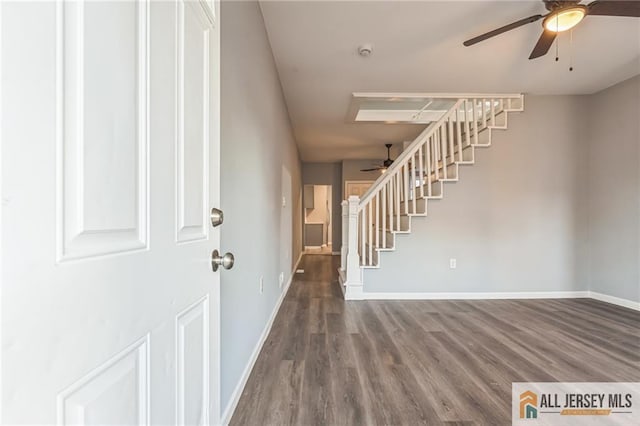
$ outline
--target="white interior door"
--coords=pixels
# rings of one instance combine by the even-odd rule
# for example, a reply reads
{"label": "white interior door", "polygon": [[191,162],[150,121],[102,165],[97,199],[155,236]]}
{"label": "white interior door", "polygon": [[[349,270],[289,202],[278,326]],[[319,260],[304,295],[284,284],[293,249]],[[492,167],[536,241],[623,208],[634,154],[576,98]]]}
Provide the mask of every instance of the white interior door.
{"label": "white interior door", "polygon": [[375,181],[345,181],[345,190],[344,199],[348,200],[349,196],[355,196],[362,197]]}
{"label": "white interior door", "polygon": [[219,26],[210,2],[148,2],[144,1],[36,2],[0,3],[1,28],[2,252],[2,424],[203,424],[218,421],[219,273],[211,270],[210,252],[219,247],[219,230],[210,226],[209,209],[219,205]]}

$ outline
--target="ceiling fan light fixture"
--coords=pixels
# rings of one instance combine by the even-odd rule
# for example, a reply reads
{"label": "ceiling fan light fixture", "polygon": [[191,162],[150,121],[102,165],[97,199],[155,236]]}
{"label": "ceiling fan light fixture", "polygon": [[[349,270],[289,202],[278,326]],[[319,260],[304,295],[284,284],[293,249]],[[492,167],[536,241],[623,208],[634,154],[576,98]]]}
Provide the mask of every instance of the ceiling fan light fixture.
{"label": "ceiling fan light fixture", "polygon": [[548,15],[543,22],[543,27],[547,30],[553,32],[561,32],[566,31],[574,27],[579,23],[580,23],[587,13],[587,7],[579,5],[573,7],[562,9]]}

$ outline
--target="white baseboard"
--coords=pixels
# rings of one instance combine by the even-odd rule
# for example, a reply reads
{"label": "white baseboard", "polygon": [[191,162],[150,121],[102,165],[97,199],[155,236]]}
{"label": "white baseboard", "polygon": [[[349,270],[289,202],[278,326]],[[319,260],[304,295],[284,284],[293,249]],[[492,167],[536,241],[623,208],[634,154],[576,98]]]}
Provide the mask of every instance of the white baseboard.
{"label": "white baseboard", "polygon": [[637,302],[626,299],[621,298],[600,293],[591,291],[589,293],[589,297],[593,299],[620,306],[635,310],[640,312],[640,302]]}
{"label": "white baseboard", "polygon": [[589,291],[553,291],[549,292],[445,292],[441,292],[389,293],[363,292],[363,300],[442,300],[446,299],[450,300],[481,299],[524,299],[585,298],[589,297]]}
{"label": "white baseboard", "polygon": [[276,316],[290,286],[304,252],[301,252],[294,266],[290,277],[283,289],[278,300],[275,305],[259,339],[256,344],[238,383],[231,396],[230,400],[225,409],[219,423],[225,426],[228,425],[234,412],[256,361],[261,351],[263,345],[271,329]]}
{"label": "white baseboard", "polygon": [[630,300],[591,291],[552,291],[550,292],[446,292],[410,292],[398,293],[376,292],[365,292],[362,294],[363,300],[457,300],[492,299],[550,299],[573,298],[590,298],[635,310],[640,311],[640,302],[635,302]]}

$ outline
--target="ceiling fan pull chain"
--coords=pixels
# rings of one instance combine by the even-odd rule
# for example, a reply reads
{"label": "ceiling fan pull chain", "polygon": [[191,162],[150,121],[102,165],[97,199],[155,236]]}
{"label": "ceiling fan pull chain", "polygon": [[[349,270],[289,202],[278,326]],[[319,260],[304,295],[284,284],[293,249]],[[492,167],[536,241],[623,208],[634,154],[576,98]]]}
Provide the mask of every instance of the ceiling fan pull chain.
{"label": "ceiling fan pull chain", "polygon": [[570,41],[569,60],[569,71],[573,71],[572,61],[572,57],[573,49],[572,51],[573,37],[573,31],[571,28],[570,33]]}
{"label": "ceiling fan pull chain", "polygon": [[[558,36],[557,35],[555,42],[556,40],[556,54],[555,61],[558,62],[559,60],[559,41],[560,37]],[[558,28],[559,24],[558,21],[559,21],[557,17],[555,18],[556,24],[556,34],[558,34]]]}

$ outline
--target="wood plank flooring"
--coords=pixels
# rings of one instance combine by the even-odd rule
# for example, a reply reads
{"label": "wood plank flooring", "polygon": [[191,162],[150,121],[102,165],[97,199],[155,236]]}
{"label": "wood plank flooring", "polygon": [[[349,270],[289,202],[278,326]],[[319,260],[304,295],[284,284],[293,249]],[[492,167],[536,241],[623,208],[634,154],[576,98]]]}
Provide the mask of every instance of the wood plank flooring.
{"label": "wood plank flooring", "polygon": [[306,255],[300,266],[306,273],[296,275],[249,379],[230,425],[504,425],[511,424],[511,383],[519,381],[640,381],[640,312],[589,299],[434,301],[378,301],[344,302],[336,275],[339,256]]}

